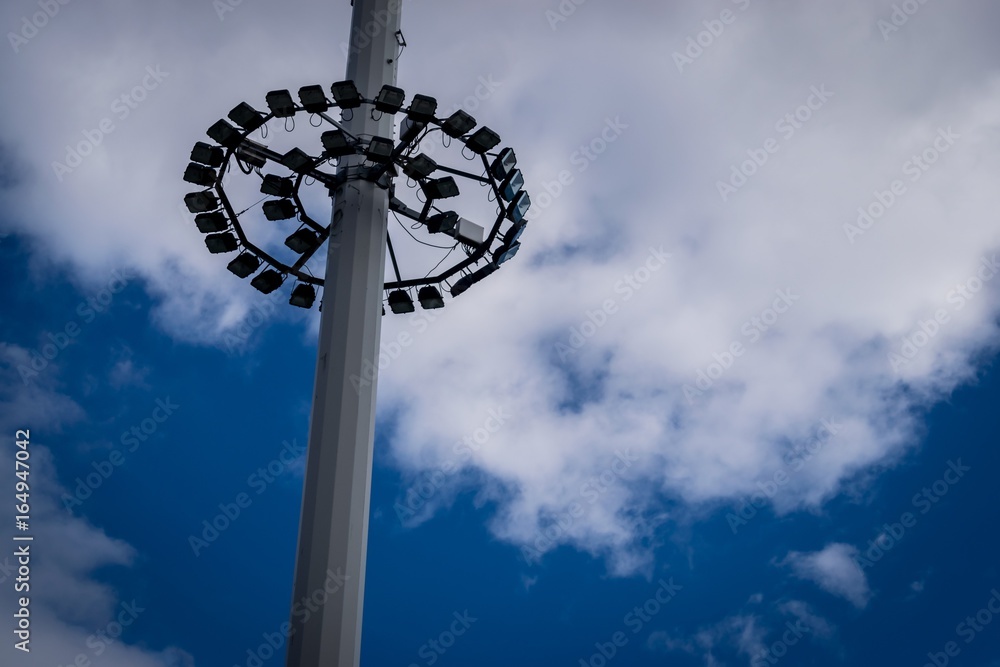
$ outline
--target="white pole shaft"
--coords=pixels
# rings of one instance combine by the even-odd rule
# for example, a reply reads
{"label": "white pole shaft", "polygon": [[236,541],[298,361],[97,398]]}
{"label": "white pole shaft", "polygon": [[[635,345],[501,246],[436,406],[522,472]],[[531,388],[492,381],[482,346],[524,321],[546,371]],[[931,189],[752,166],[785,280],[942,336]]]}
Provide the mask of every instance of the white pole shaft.
{"label": "white pole shaft", "polygon": [[[326,276],[294,583],[287,665],[291,667],[359,667],[375,417],[376,379],[372,370],[378,367],[388,210],[388,192],[370,181],[352,178],[334,193],[334,209]],[[395,85],[398,46],[394,35],[400,26],[400,0],[354,0],[346,79],[354,81],[364,98],[373,99],[384,84]],[[343,123],[348,132],[366,141],[372,136],[393,138],[393,115],[372,113],[370,105],[362,105]],[[344,158],[338,166],[339,173],[355,174],[365,159],[361,155]]]}

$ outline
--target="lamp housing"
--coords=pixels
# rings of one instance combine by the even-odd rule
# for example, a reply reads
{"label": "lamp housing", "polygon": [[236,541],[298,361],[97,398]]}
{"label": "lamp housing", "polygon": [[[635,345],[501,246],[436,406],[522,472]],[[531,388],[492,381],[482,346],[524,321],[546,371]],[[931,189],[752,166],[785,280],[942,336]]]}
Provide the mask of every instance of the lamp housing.
{"label": "lamp housing", "polygon": [[230,252],[238,249],[238,242],[235,236],[229,232],[225,232],[208,235],[204,240],[210,253],[217,254]]}
{"label": "lamp housing", "polygon": [[484,126],[475,132],[466,142],[466,146],[476,154],[483,154],[490,150],[499,144],[501,140],[499,135],[489,128]]}
{"label": "lamp housing", "polygon": [[290,117],[294,115],[296,110],[294,101],[289,90],[283,89],[268,92],[265,99],[268,106],[275,117],[279,118]]}
{"label": "lamp housing", "polygon": [[445,120],[441,127],[444,132],[453,138],[460,138],[472,130],[477,124],[476,119],[463,110],[459,109],[452,114],[449,118]]}
{"label": "lamp housing", "polygon": [[290,298],[289,303],[294,306],[306,309],[310,309],[314,304],[316,297],[316,289],[311,285],[303,283],[296,286],[292,291]]}
{"label": "lamp housing", "polygon": [[293,218],[296,214],[296,207],[294,203],[291,199],[283,198],[285,199],[274,200],[265,202],[262,207],[263,212],[266,218],[271,221],[278,221]]}
{"label": "lamp housing", "polygon": [[268,269],[257,275],[251,282],[251,286],[265,294],[269,294],[281,286],[284,277],[277,271],[273,269]]}
{"label": "lamp housing", "polygon": [[375,109],[383,113],[396,114],[401,108],[405,98],[405,92],[401,89],[397,87],[386,84],[381,88],[375,99],[374,104]]}
{"label": "lamp housing", "polygon": [[227,117],[249,133],[261,127],[264,123],[264,117],[260,112],[246,102],[241,102],[229,112]]}
{"label": "lamp housing", "polygon": [[224,151],[220,147],[211,145],[204,142],[197,142],[191,151],[190,160],[210,167],[217,168],[223,164],[225,157]]}
{"label": "lamp housing", "polygon": [[411,313],[415,311],[415,306],[410,296],[404,290],[395,290],[389,294],[388,299],[389,306],[393,313],[400,314]]}
{"label": "lamp housing", "polygon": [[299,93],[299,98],[305,110],[311,113],[321,113],[327,111],[330,106],[330,102],[326,97],[322,86],[318,85],[311,85],[300,88]]}
{"label": "lamp housing", "polygon": [[244,279],[248,277],[256,271],[260,267],[261,261],[258,257],[248,252],[243,252],[230,262],[227,266],[228,270],[238,277]]}
{"label": "lamp housing", "polygon": [[229,226],[228,218],[224,212],[214,212],[212,213],[201,213],[195,216],[195,223],[200,232],[206,234],[226,231]]}
{"label": "lamp housing", "polygon": [[349,80],[334,83],[331,87],[331,92],[337,105],[343,109],[351,109],[359,107],[363,100],[354,82]]}

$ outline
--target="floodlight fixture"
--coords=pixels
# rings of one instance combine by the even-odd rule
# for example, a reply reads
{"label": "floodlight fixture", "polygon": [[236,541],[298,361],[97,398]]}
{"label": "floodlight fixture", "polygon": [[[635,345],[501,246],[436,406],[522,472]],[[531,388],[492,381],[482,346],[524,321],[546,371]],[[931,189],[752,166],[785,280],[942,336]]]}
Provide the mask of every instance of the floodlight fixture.
{"label": "floodlight fixture", "polygon": [[238,242],[235,236],[229,232],[210,234],[205,239],[206,245],[210,253],[217,254],[235,251],[238,247]]}
{"label": "floodlight fixture", "polygon": [[454,298],[468,290],[473,285],[479,282],[496,271],[499,267],[496,264],[492,263],[484,266],[472,273],[464,276],[457,281],[452,287],[451,293]]}
{"label": "floodlight fixture", "polygon": [[266,165],[267,161],[266,147],[253,141],[245,138],[236,150],[236,157],[241,161],[253,167],[261,168]]}
{"label": "floodlight fixture", "polygon": [[251,132],[261,127],[264,123],[264,117],[260,112],[246,102],[242,102],[232,109],[228,115],[230,119],[246,131]]}
{"label": "floodlight fixture", "polygon": [[527,192],[522,191],[514,199],[507,211],[507,217],[512,220],[515,224],[522,222],[525,216],[530,208],[531,202]]}
{"label": "floodlight fixture", "polygon": [[502,181],[509,177],[515,168],[517,163],[516,155],[512,149],[508,147],[503,149],[491,165],[491,170],[495,178]]}
{"label": "floodlight fixture", "polygon": [[400,88],[386,84],[381,89],[377,95],[374,102],[375,109],[381,112],[392,114],[397,113],[401,108],[405,98],[405,92]]}
{"label": "floodlight fixture", "polygon": [[403,172],[408,176],[416,180],[427,177],[437,169],[437,163],[426,155],[422,153],[410,160],[407,164],[403,166]]}
{"label": "floodlight fixture", "polygon": [[351,109],[359,107],[363,100],[354,82],[352,81],[343,81],[335,83],[331,86],[331,91],[335,101],[338,106],[343,109]]}
{"label": "floodlight fixture", "polygon": [[190,160],[210,167],[217,168],[223,164],[225,157],[224,151],[220,147],[211,145],[204,142],[197,142],[193,148],[190,156]]}
{"label": "floodlight fixture", "polygon": [[185,196],[185,202],[188,208],[191,213],[199,213],[217,210],[219,206],[219,201],[212,192],[205,191],[203,192],[190,193]]}
{"label": "floodlight fixture", "polygon": [[330,104],[321,85],[311,85],[300,88],[299,93],[299,97],[302,104],[306,111],[310,113],[323,113],[329,109]]}
{"label": "floodlight fixture", "polygon": [[310,229],[302,228],[290,235],[285,241],[285,245],[295,252],[301,254],[314,249],[319,245],[319,240],[317,234]]}
{"label": "floodlight fixture", "polygon": [[229,222],[225,213],[221,212],[215,212],[211,213],[201,213],[195,216],[195,223],[200,232],[205,234],[221,232],[227,230],[229,226]]}
{"label": "floodlight fixture", "polygon": [[445,133],[454,138],[460,138],[472,130],[477,124],[476,119],[463,110],[459,109],[452,114],[442,125],[442,129]]}
{"label": "floodlight fixture", "polygon": [[524,185],[524,179],[520,169],[515,169],[501,185],[500,190],[501,197],[509,202],[513,200],[522,189]]}
{"label": "floodlight fixture", "polygon": [[438,309],[444,307],[444,300],[439,290],[430,284],[420,288],[418,292],[418,299],[423,309]]}
{"label": "floodlight fixture", "polygon": [[260,189],[262,193],[283,198],[291,197],[295,191],[294,181],[290,178],[282,177],[272,174],[268,174],[264,176]]}
{"label": "floodlight fixture", "polygon": [[242,140],[242,135],[238,130],[225,120],[219,120],[209,128],[206,134],[215,141],[226,148],[234,148],[239,145]]}
{"label": "floodlight fixture", "polygon": [[390,293],[388,297],[388,303],[393,313],[398,314],[411,313],[415,311],[415,307],[412,298],[404,290],[397,290]]}
{"label": "floodlight fixture", "polygon": [[527,226],[527,222],[523,220],[521,222],[511,227],[505,234],[502,241],[505,246],[509,246],[517,242]]}
{"label": "floodlight fixture", "polygon": [[270,91],[266,96],[266,103],[276,118],[292,117],[296,111],[295,104],[290,92],[286,89]]}
{"label": "floodlight fixture", "polygon": [[292,291],[289,302],[291,305],[305,309],[310,309],[314,304],[316,297],[316,291],[314,287],[308,284],[303,283],[296,286]]}
{"label": "floodlight fixture", "polygon": [[283,276],[277,271],[273,269],[268,269],[257,275],[251,282],[252,287],[265,294],[269,294],[277,289],[283,282]]}
{"label": "floodlight fixture", "polygon": [[373,136],[370,140],[366,153],[366,157],[373,162],[382,163],[390,162],[395,145],[392,140],[383,137]]}
{"label": "floodlight fixture", "polygon": [[287,198],[265,202],[262,207],[263,213],[268,220],[277,221],[293,218],[296,214],[296,208],[293,201]]}
{"label": "floodlight fixture", "polygon": [[442,199],[454,197],[460,194],[458,186],[455,180],[451,175],[443,178],[429,180],[423,183],[423,191],[428,199]]}
{"label": "floodlight fixture", "polygon": [[218,177],[216,170],[207,166],[192,162],[187,167],[184,173],[183,179],[188,182],[196,185],[208,187],[212,186],[216,181]]}
{"label": "floodlight fixture", "polygon": [[448,212],[440,213],[430,217],[427,221],[427,225],[429,233],[446,233],[454,229],[458,225],[459,216],[456,212],[450,211]]}
{"label": "floodlight fixture", "polygon": [[407,117],[414,121],[425,123],[434,121],[438,104],[436,98],[420,94],[416,94],[411,101],[407,113]]}
{"label": "floodlight fixture", "polygon": [[227,265],[228,270],[241,279],[245,279],[255,272],[260,266],[261,260],[250,252],[244,252],[239,255]]}
{"label": "floodlight fixture", "polygon": [[466,144],[469,149],[478,154],[483,154],[495,147],[499,144],[501,140],[499,135],[489,128],[484,126],[478,130],[467,140]]}
{"label": "floodlight fixture", "polygon": [[404,144],[408,144],[414,141],[417,137],[426,127],[427,123],[413,120],[409,116],[403,119],[400,128],[400,142]]}
{"label": "floodlight fixture", "polygon": [[324,132],[321,136],[321,141],[328,156],[337,158],[355,153],[354,145],[349,141],[346,134],[342,131],[338,129]]}
{"label": "floodlight fixture", "polygon": [[296,147],[287,152],[282,158],[281,162],[285,166],[294,171],[304,173],[309,171],[315,166],[315,160],[303,151]]}
{"label": "floodlight fixture", "polygon": [[498,266],[513,258],[519,250],[520,246],[520,242],[515,242],[512,244],[503,246],[493,253],[494,263]]}

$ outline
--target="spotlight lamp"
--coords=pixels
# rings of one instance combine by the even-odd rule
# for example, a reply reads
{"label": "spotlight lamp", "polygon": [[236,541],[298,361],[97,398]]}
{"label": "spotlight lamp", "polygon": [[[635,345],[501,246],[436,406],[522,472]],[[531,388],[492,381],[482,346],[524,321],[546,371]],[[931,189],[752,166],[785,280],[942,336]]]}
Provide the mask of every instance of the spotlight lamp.
{"label": "spotlight lamp", "polygon": [[260,190],[265,194],[272,195],[277,197],[286,198],[292,197],[295,191],[295,186],[294,181],[290,178],[281,177],[271,174],[264,176]]}
{"label": "spotlight lamp", "polygon": [[242,135],[238,130],[225,120],[219,120],[208,129],[207,135],[219,144],[227,148],[234,148],[238,146],[242,139]]}
{"label": "spotlight lamp", "polygon": [[299,148],[293,148],[283,156],[282,161],[283,165],[294,171],[303,173],[308,172],[312,169],[315,163],[314,159]]}
{"label": "spotlight lamp", "polygon": [[355,153],[354,145],[348,139],[344,132],[338,129],[324,132],[321,136],[321,141],[325,150],[325,154],[330,157],[337,158]]}
{"label": "spotlight lamp", "polygon": [[442,199],[454,197],[460,194],[457,183],[452,175],[442,178],[426,181],[423,185],[423,191],[429,200]]}
{"label": "spotlight lamp", "polygon": [[331,87],[331,92],[338,107],[342,109],[353,109],[361,106],[363,100],[353,80],[334,83]]}
{"label": "spotlight lamp", "polygon": [[225,158],[225,153],[219,146],[213,146],[203,142],[197,142],[192,150],[190,157],[191,161],[210,167],[217,168],[223,165]]}
{"label": "spotlight lamp", "polygon": [[195,223],[200,232],[206,234],[221,232],[226,231],[229,227],[229,223],[225,214],[221,212],[216,212],[212,213],[201,213],[195,216]]}
{"label": "spotlight lamp", "polygon": [[491,171],[496,179],[502,181],[508,178],[515,169],[517,162],[516,156],[513,150],[509,147],[503,149],[491,165]]}
{"label": "spotlight lamp", "polygon": [[299,98],[305,110],[310,113],[322,113],[327,111],[330,107],[330,103],[325,94],[322,86],[318,85],[311,85],[300,88],[299,93]]}
{"label": "spotlight lamp", "polygon": [[404,165],[402,169],[405,174],[415,180],[425,178],[435,171],[438,165],[434,160],[421,153]]}
{"label": "spotlight lamp", "polygon": [[481,155],[497,146],[501,140],[498,134],[487,127],[482,127],[473,134],[466,142],[467,147],[474,152]]}
{"label": "spotlight lamp", "polygon": [[505,246],[509,246],[517,242],[527,226],[527,221],[522,221],[522,222],[511,227],[505,234],[503,238],[503,243]]}
{"label": "spotlight lamp", "polygon": [[403,90],[394,86],[384,85],[376,97],[374,104],[375,110],[385,113],[394,114],[398,112],[401,108],[405,98],[405,94]]}
{"label": "spotlight lamp", "polygon": [[279,221],[289,219],[295,217],[296,213],[296,208],[294,202],[289,199],[281,199],[264,202],[262,209],[266,218],[271,221]]}
{"label": "spotlight lamp", "polygon": [[499,266],[513,258],[517,253],[520,247],[520,243],[516,242],[512,244],[503,246],[493,253],[494,263]]}
{"label": "spotlight lamp", "polygon": [[520,169],[514,169],[506,179],[502,183],[500,187],[500,193],[502,198],[509,202],[513,200],[522,189],[524,185],[524,179]]}
{"label": "spotlight lamp", "polygon": [[261,263],[260,259],[251,253],[247,252],[243,252],[228,264],[227,269],[238,277],[244,279],[248,277],[256,271],[260,267]]}
{"label": "spotlight lamp", "polygon": [[428,285],[420,288],[418,292],[418,300],[424,310],[436,309],[444,308],[444,300],[439,290],[434,286]]}
{"label": "spotlight lamp", "polygon": [[185,202],[188,208],[191,213],[199,213],[217,210],[219,206],[219,201],[212,192],[202,192],[190,193],[185,196]]}
{"label": "spotlight lamp", "polygon": [[269,92],[266,96],[266,102],[271,111],[276,118],[283,118],[293,116],[296,110],[295,104],[290,92],[284,89]]}
{"label": "spotlight lamp", "polygon": [[530,198],[527,193],[522,191],[514,199],[507,211],[507,217],[512,220],[515,224],[521,223],[531,206]]}
{"label": "spotlight lamp", "polygon": [[242,102],[232,109],[228,115],[229,119],[248,132],[252,132],[260,127],[264,124],[264,115],[245,102]]}
{"label": "spotlight lamp", "polygon": [[256,276],[251,282],[252,287],[265,294],[270,294],[280,287],[283,282],[284,278],[277,270],[271,269],[267,269]]}
{"label": "spotlight lamp", "polygon": [[314,304],[316,297],[316,290],[312,285],[306,284],[298,284],[292,291],[289,303],[293,306],[305,309],[310,309]]}
{"label": "spotlight lamp", "polygon": [[300,229],[291,235],[285,240],[285,245],[295,252],[301,254],[305,253],[318,247],[319,243],[318,237],[316,233],[308,229]]}
{"label": "spotlight lamp", "polygon": [[[406,315],[418,307],[429,310],[444,308],[446,292],[455,298],[517,256],[531,203],[514,149],[500,146],[500,136],[461,108],[438,118],[438,99],[421,93],[410,96],[394,85],[384,85],[368,100],[354,81],[344,80],[330,86],[308,85],[297,89],[297,97],[286,88],[265,93],[266,108],[242,101],[206,131],[210,140],[195,143],[182,179],[202,189],[185,195],[184,201],[211,254],[235,253],[226,269],[265,295],[280,289],[290,276],[290,305],[309,310],[319,301],[325,281],[309,263],[316,261],[328,239],[336,236],[337,216],[329,225],[319,224],[309,215],[314,183],[334,199],[355,180],[365,180],[388,192],[389,207],[408,236],[402,235],[390,218],[386,240],[393,276],[385,275],[383,311]],[[295,219],[296,227],[286,230],[283,244],[256,245],[241,219],[242,214],[255,206],[253,199],[236,204],[227,192],[229,176],[240,172],[259,179],[263,218],[274,223]],[[399,251],[413,240],[449,253],[429,271],[414,268],[412,276],[401,275]],[[466,180],[485,187],[496,207],[493,219],[472,221],[457,211],[438,208],[443,200],[465,203],[479,188],[468,187]],[[294,123],[283,123],[271,134],[268,122],[294,117],[298,113],[310,114],[309,124],[318,129],[319,147],[297,146],[284,138],[296,129]],[[392,131],[360,131],[360,123],[381,122],[376,113],[402,116]],[[434,153],[429,141],[438,141],[452,152]],[[268,162],[285,170],[267,174]],[[464,250],[445,264],[458,244]],[[339,123],[326,113],[340,113]],[[257,141],[247,138],[259,129]],[[468,169],[467,161],[482,164]],[[435,242],[421,241],[420,234]],[[234,160],[240,170],[230,169]]]}
{"label": "spotlight lamp", "polygon": [[231,233],[227,232],[211,234],[205,238],[205,242],[209,251],[214,254],[228,253],[234,251],[238,248],[238,242],[235,236]]}
{"label": "spotlight lamp", "polygon": [[438,104],[436,99],[427,95],[415,94],[407,111],[407,117],[414,121],[422,123],[434,122]]}
{"label": "spotlight lamp", "polygon": [[462,110],[458,110],[442,123],[442,130],[448,135],[453,138],[460,138],[472,130],[477,124],[475,118]]}
{"label": "spotlight lamp", "polygon": [[366,157],[373,162],[380,163],[388,163],[391,159],[395,145],[391,139],[376,136],[371,138],[366,153]]}
{"label": "spotlight lamp", "polygon": [[415,311],[414,303],[410,296],[403,290],[394,290],[388,296],[388,303],[392,312],[398,314],[411,313]]}
{"label": "spotlight lamp", "polygon": [[197,185],[208,187],[212,186],[217,181],[217,173],[215,169],[193,162],[187,166],[183,178],[187,182]]}

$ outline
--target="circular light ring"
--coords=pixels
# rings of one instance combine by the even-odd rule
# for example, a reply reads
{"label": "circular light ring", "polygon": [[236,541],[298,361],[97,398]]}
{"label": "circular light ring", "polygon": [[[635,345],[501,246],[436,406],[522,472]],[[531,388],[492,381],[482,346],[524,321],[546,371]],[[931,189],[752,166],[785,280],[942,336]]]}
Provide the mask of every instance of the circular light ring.
{"label": "circular light ring", "polygon": [[[330,227],[319,224],[309,216],[299,196],[299,189],[304,178],[311,176],[331,188],[339,182],[337,176],[314,171],[319,167],[338,158],[324,157],[325,151],[320,155],[311,174],[293,172],[295,180],[292,198],[303,223],[318,233],[318,243],[316,247],[304,253],[291,265],[279,260],[250,241],[244,232],[223,185],[223,179],[230,166],[230,162],[248,136],[259,129],[246,130],[236,126],[241,142],[231,147],[223,147],[225,156],[214,185],[206,189],[214,189],[228,217],[242,249],[252,252],[265,263],[286,277],[293,276],[301,283],[323,287],[325,280],[304,270],[307,263],[329,238]],[[507,209],[500,204],[496,219],[483,242],[461,261],[434,276],[386,282],[383,289],[387,291],[442,285],[452,277],[478,265],[485,257],[490,265],[489,256],[496,250],[491,248],[498,238],[502,238],[500,231],[507,216]],[[465,173],[447,172],[452,175],[474,180],[490,187],[498,204],[504,201],[501,195],[501,184],[492,172],[490,158],[498,157],[500,150],[474,151],[483,162],[483,176],[475,177]],[[337,123],[330,120],[324,112],[317,112],[319,116],[347,135],[358,156],[364,154],[362,140],[349,134]],[[394,157],[378,171],[382,175],[392,166],[402,169],[404,153],[394,149]],[[286,119],[300,112],[312,113],[293,99],[294,104],[290,114],[280,117]],[[447,119],[435,117],[425,121],[425,125],[441,127]],[[425,127],[408,145],[415,145],[426,136],[430,129]],[[471,131],[459,139],[466,148],[470,139],[477,130],[475,125]],[[261,126],[278,117],[271,111],[262,117]],[[375,105],[375,100],[362,97],[362,104]],[[412,180],[422,185],[429,176]],[[426,218],[430,210],[426,206],[422,217]],[[371,179],[387,190],[377,179]]]}

